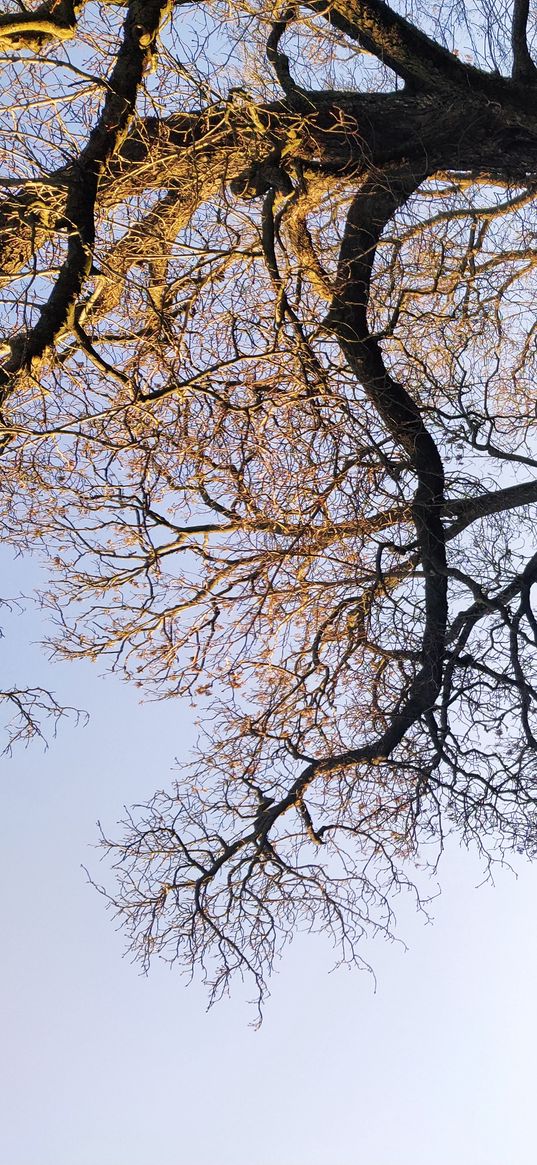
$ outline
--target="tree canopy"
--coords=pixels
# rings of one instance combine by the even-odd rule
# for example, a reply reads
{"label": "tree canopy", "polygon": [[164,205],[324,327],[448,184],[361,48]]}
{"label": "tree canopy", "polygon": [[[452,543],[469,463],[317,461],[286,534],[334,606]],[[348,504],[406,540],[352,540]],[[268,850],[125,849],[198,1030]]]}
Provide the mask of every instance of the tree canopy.
{"label": "tree canopy", "polygon": [[45,0],[36,6],[8,3],[0,16],[0,48],[3,63],[1,236],[3,332],[0,384],[3,487],[0,503],[3,538],[20,550],[40,548],[49,566],[55,650],[67,657],[101,658],[152,695],[199,701],[204,726],[198,754],[173,785],[127,815],[120,839],[107,840],[119,878],[112,899],[143,964],[155,953],[201,971],[218,997],[234,972],[253,976],[261,999],[274,958],[298,928],[330,932],[344,960],[359,962],[362,933],[391,928],[393,892],[412,886],[415,864],[435,863],[448,832],[477,845],[488,861],[513,849],[533,856],[537,838],[536,618],[531,591],[537,579],[536,472],[537,77],[528,0],[441,1],[321,0],[277,6],[264,0],[104,3]]}

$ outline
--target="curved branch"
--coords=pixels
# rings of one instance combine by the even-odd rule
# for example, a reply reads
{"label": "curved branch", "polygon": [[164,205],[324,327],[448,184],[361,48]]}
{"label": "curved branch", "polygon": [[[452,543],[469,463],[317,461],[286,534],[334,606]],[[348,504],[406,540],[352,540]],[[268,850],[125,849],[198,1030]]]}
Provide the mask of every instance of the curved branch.
{"label": "curved branch", "polygon": [[131,0],[124,26],[123,40],[108,85],[107,94],[99,120],[91,132],[86,145],[71,168],[65,208],[65,219],[69,233],[67,256],[48,301],[43,305],[37,322],[29,332],[18,335],[11,341],[9,357],[0,368],[0,401],[4,401],[19,373],[30,368],[33,360],[43,354],[71,319],[85,280],[91,269],[95,233],[94,216],[98,185],[106,165],[125,137],[143,76],[147,59],[167,6],[167,0]]}
{"label": "curved branch", "polygon": [[351,204],[341,248],[338,271],[338,289],[325,323],[327,328],[337,339],[349,365],[359,378],[366,393],[396,442],[403,447],[414,469],[418,482],[412,509],[419,551],[425,575],[425,623],[422,641],[422,665],[412,684],[404,705],[393,717],[390,727],[379,742],[380,755],[387,757],[416,720],[433,705],[440,689],[443,669],[447,618],[447,590],[445,536],[442,520],[444,501],[444,471],[436,444],[424,425],[419,408],[403,387],[393,379],[386,369],[379,344],[369,332],[367,316],[371,275],[377,246],[384,228],[397,209],[410,197],[427,175],[412,173],[409,169],[368,179]]}
{"label": "curved branch", "polygon": [[274,70],[283,91],[292,105],[307,109],[308,102],[303,92],[291,76],[288,56],[279,49],[280,41],[290,23],[296,18],[297,8],[294,3],[286,6],[279,18],[274,21],[270,34],[267,40],[266,50],[267,58]]}
{"label": "curved branch", "polygon": [[13,49],[32,49],[36,52],[50,40],[67,40],[72,38],[76,31],[77,20],[81,7],[81,3],[74,4],[72,0],[46,0],[34,10],[15,13],[0,13],[0,53],[3,48]]}

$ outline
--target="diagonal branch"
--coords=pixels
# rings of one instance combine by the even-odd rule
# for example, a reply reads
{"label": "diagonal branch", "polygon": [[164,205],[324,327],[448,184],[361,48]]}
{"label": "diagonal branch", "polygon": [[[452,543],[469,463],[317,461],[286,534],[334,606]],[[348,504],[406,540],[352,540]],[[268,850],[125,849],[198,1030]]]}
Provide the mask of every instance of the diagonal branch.
{"label": "diagonal branch", "polygon": [[478,519],[508,510],[531,505],[537,503],[537,481],[528,481],[516,485],[478,495],[474,497],[446,504],[445,513],[456,517],[446,532],[446,537],[453,538]]}
{"label": "diagonal branch", "polygon": [[527,48],[524,55],[525,36],[524,0],[515,6],[520,9],[520,15],[514,14],[513,37],[516,26],[517,56],[523,64],[522,73],[513,74],[513,80],[494,73],[488,73],[466,62],[433,40],[382,0],[308,0],[307,6],[325,18],[335,27],[374,55],[399,76],[413,89],[426,90],[432,95],[448,89],[477,96],[488,101],[500,102],[525,120],[533,107],[528,101],[524,88],[525,83],[534,79],[533,67],[529,70]]}
{"label": "diagonal branch", "polygon": [[166,0],[131,0],[124,26],[124,36],[108,85],[107,94],[101,114],[76,162],[72,164],[65,210],[65,218],[69,233],[67,255],[51,295],[41,309],[39,318],[29,332],[17,335],[10,343],[10,354],[0,369],[0,401],[4,401],[13,387],[18,374],[31,368],[32,361],[43,354],[71,320],[85,280],[91,269],[95,233],[94,216],[98,185],[104,169],[126,135],[151,47],[166,9]]}
{"label": "diagonal branch", "polygon": [[[321,15],[348,37],[358,41],[363,48],[374,55],[406,81],[414,85],[429,88],[446,82],[459,84],[467,72],[467,66],[445,48],[434,41],[382,0],[309,0],[308,7]],[[475,75],[481,75],[479,70],[475,69]]]}

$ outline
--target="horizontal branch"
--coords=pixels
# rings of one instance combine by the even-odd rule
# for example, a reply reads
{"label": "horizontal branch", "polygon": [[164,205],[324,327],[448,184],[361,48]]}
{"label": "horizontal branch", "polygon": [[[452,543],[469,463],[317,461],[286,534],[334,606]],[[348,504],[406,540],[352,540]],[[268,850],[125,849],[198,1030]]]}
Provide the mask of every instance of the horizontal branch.
{"label": "horizontal branch", "polygon": [[78,15],[81,7],[80,1],[75,5],[72,0],[47,0],[32,11],[0,14],[0,52],[6,47],[10,49],[27,48],[38,49],[51,40],[69,40],[75,35]]}
{"label": "horizontal branch", "polygon": [[456,515],[455,521],[450,525],[446,533],[447,538],[454,538],[476,520],[497,513],[530,505],[537,503],[537,482],[529,481],[479,495],[473,498],[447,503],[445,509],[446,515]]}
{"label": "horizontal branch", "polygon": [[[252,199],[263,195],[274,185],[276,175],[298,168],[313,179],[358,178],[373,169],[401,164],[402,159],[416,172],[426,166],[429,172],[469,168],[476,178],[512,177],[513,173],[536,174],[537,117],[532,130],[512,132],[511,115],[506,117],[499,103],[480,103],[470,110],[467,100],[446,102],[440,94],[426,97],[406,91],[388,94],[315,93],[308,95],[309,113],[299,115],[288,101],[259,104],[236,98],[203,109],[139,122],[126,137],[120,134],[114,158],[109,155],[99,174],[98,213],[104,216],[110,208],[147,191],[178,189],[185,202],[201,202],[219,185],[226,182],[237,196]],[[3,255],[2,276],[7,282],[23,271],[47,240],[73,220],[66,202],[81,166],[75,160],[46,178],[32,178],[15,194],[10,191],[0,203],[0,245]],[[322,294],[327,294],[322,271],[309,264]],[[297,218],[297,241],[307,246],[307,234]],[[274,157],[284,158],[283,168],[275,166]]]}

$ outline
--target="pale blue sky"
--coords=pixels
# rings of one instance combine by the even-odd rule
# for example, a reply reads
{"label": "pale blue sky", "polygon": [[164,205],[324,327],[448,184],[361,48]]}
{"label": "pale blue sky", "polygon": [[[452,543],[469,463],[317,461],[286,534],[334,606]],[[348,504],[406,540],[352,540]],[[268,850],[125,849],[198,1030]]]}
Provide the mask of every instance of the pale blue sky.
{"label": "pale blue sky", "polygon": [[[6,621],[5,679],[51,683],[61,699],[86,706],[93,714],[89,728],[64,727],[45,755],[38,744],[2,763],[1,895],[2,1077],[0,1084],[0,1165],[454,1165],[533,1165],[535,1157],[533,1122],[537,1033],[535,993],[537,868],[521,866],[519,880],[500,872],[496,887],[475,889],[480,866],[453,848],[440,870],[445,894],[434,905],[435,926],[427,926],[402,902],[400,931],[411,950],[377,942],[367,950],[378,976],[377,994],[368,975],[329,971],[332,953],[320,939],[301,937],[283,960],[259,1033],[247,1026],[253,1015],[240,992],[207,1014],[204,990],[157,964],[147,980],[122,955],[123,944],[99,898],[85,882],[80,863],[105,876],[91,845],[98,816],[111,831],[125,804],[147,796],[168,779],[175,754],[185,754],[193,713],[176,702],[139,708],[135,692],[87,665],[50,668],[25,641],[39,633],[35,616]],[[4,569],[4,594],[21,588],[21,565]]]}

